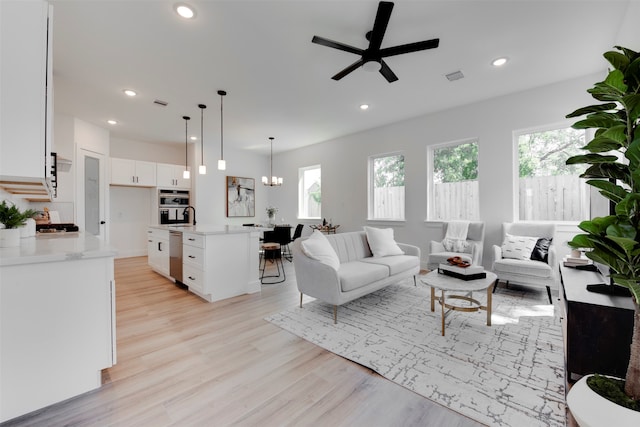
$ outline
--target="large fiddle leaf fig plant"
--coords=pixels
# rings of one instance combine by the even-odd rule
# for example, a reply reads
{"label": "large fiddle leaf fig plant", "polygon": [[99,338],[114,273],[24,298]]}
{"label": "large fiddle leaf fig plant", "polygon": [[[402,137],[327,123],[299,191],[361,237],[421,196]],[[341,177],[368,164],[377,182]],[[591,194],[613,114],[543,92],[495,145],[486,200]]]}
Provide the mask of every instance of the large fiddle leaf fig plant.
{"label": "large fiddle leaf fig plant", "polygon": [[611,202],[612,210],[610,215],[581,222],[579,227],[584,233],[576,235],[569,245],[575,248],[589,248],[585,256],[609,267],[613,283],[630,289],[635,308],[630,360],[625,380],[625,394],[635,400],[640,400],[640,278],[640,132],[638,128],[640,121],[640,54],[629,49],[618,46],[603,55],[612,66],[604,81],[596,83],[588,92],[600,103],[581,108],[568,115],[568,118],[585,116],[572,126],[577,129],[595,129],[594,138],[583,148],[589,153],[570,157],[566,164],[588,164],[587,169],[581,176]]}

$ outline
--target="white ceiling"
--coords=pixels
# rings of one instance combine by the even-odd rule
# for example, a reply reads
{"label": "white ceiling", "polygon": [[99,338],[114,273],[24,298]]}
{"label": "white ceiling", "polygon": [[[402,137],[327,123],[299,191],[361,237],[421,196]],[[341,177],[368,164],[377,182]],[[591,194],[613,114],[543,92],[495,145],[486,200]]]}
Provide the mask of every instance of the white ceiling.
{"label": "white ceiling", "polygon": [[[311,43],[314,34],[365,49],[368,43],[363,35],[372,28],[378,2],[367,0],[333,1],[322,0],[254,1],[184,1],[196,7],[197,17],[189,21],[179,18],[173,10],[174,1],[154,0],[50,0],[54,6],[53,51],[55,110],[110,129],[115,138],[162,143],[184,142],[184,115],[191,116],[189,134],[200,136],[200,111],[196,104],[205,103],[205,146],[220,147],[220,88],[229,92],[224,99],[224,146],[268,153],[270,136],[275,136],[274,152],[297,148],[424,114],[604,70],[607,66],[601,55],[617,42],[621,25],[629,25],[628,7],[634,0],[562,1],[486,0],[464,1],[396,1],[382,48],[440,37],[440,48],[387,58],[386,62],[400,79],[390,84],[379,74],[358,69],[338,82],[330,77],[358,59],[355,55]],[[511,61],[499,70],[490,65],[491,59],[507,55]],[[466,78],[450,83],[444,75],[461,69]],[[131,88],[140,94],[134,98],[126,97],[121,90]],[[167,108],[153,104],[154,98],[169,102]],[[117,119],[119,125],[107,126],[106,119]],[[358,109],[363,102],[370,105],[368,112]]]}

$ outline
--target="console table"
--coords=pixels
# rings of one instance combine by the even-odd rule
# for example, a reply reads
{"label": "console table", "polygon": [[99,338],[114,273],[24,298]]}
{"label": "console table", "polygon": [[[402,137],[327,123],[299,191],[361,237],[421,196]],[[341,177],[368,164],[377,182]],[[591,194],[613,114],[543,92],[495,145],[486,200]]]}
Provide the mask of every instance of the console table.
{"label": "console table", "polygon": [[624,378],[629,361],[633,324],[634,307],[630,297],[613,296],[595,293],[586,290],[586,284],[601,283],[605,280],[599,273],[574,269],[560,265],[561,284],[560,291],[565,362],[567,378],[571,380],[572,374],[583,375],[594,373],[611,375]]}

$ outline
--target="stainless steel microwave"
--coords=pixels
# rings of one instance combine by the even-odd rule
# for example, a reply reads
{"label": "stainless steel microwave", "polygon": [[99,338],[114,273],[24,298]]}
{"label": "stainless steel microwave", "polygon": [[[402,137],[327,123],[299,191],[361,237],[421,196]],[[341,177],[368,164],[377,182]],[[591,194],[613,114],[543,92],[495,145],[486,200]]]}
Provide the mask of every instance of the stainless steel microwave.
{"label": "stainless steel microwave", "polygon": [[189,190],[170,190],[160,189],[159,192],[159,208],[182,207],[186,207],[190,205]]}

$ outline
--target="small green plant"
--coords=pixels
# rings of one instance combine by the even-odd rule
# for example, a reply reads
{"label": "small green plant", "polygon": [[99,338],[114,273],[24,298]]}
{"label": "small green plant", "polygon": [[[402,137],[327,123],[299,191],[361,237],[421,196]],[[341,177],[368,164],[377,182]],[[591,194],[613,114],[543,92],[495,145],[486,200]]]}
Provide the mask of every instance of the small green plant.
{"label": "small green plant", "polygon": [[278,210],[278,208],[274,207],[267,207],[266,210],[268,217],[270,218],[274,217]]}
{"label": "small green plant", "polygon": [[36,214],[36,210],[29,209],[22,211],[13,204],[8,204],[6,200],[3,200],[0,204],[0,223],[4,224],[6,229],[12,229],[24,225],[27,219],[32,217]]}

